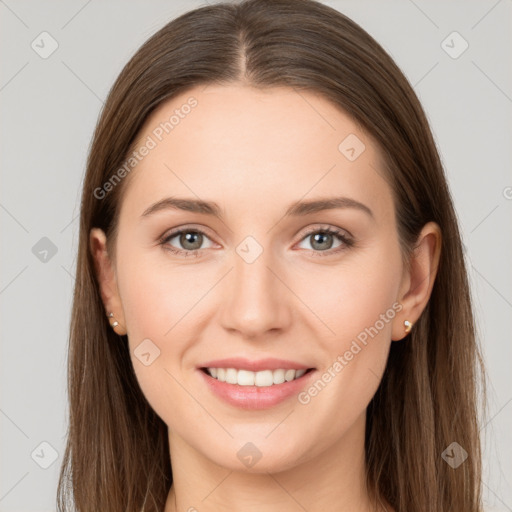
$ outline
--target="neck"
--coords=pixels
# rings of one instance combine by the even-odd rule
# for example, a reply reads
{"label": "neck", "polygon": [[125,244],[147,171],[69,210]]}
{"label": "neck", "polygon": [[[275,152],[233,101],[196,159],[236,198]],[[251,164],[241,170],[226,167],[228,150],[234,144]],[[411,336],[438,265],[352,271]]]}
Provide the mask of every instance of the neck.
{"label": "neck", "polygon": [[336,444],[314,458],[299,462],[290,469],[274,473],[264,472],[258,473],[233,470],[219,466],[199,453],[174,432],[169,431],[169,443],[172,456],[173,481],[164,512],[218,512],[222,511],[239,512],[280,512],[284,510],[316,512],[373,512],[377,509],[371,506],[365,482],[364,438],[365,416],[363,414]]}

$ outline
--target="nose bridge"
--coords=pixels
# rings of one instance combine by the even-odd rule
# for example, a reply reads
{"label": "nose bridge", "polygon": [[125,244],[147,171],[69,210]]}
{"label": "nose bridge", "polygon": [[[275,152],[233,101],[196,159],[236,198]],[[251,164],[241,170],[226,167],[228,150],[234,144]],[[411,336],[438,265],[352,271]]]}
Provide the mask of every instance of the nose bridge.
{"label": "nose bridge", "polygon": [[286,288],[277,276],[280,272],[271,248],[265,248],[254,237],[248,236],[235,249],[233,257],[233,270],[230,274],[228,298],[223,304],[222,322],[226,329],[235,329],[245,336],[254,338],[272,329],[283,328],[290,318],[289,302],[286,297]]}

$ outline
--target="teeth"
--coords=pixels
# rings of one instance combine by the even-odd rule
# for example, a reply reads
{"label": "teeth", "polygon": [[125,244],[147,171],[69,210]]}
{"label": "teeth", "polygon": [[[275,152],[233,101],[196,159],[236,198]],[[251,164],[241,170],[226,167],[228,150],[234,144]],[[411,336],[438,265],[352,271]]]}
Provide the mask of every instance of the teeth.
{"label": "teeth", "polygon": [[262,371],[259,371],[254,374],[255,385],[261,387],[265,387],[272,386],[273,384],[273,372],[270,370],[266,370]]}
{"label": "teeth", "polygon": [[237,374],[235,383],[246,386],[250,385],[251,386],[255,384],[255,373],[250,371],[243,370],[239,370],[238,373],[235,369],[234,371],[236,375]]}
{"label": "teeth", "polygon": [[232,368],[207,368],[209,375],[222,382],[244,386],[249,386],[268,387],[273,385],[291,381],[299,378],[306,373],[305,369],[296,370],[292,369],[286,369],[266,370],[255,372],[244,370],[239,370]]}
{"label": "teeth", "polygon": [[273,375],[273,383],[276,384],[280,384],[284,382],[285,382],[285,370],[281,369],[277,369],[279,370],[274,370]]}
{"label": "teeth", "polygon": [[287,382],[292,381],[295,377],[295,370],[291,369],[293,370],[287,370],[285,373],[285,379]]}
{"label": "teeth", "polygon": [[225,377],[225,381],[230,384],[237,384],[237,374],[238,372],[234,369],[229,367],[226,371]]}

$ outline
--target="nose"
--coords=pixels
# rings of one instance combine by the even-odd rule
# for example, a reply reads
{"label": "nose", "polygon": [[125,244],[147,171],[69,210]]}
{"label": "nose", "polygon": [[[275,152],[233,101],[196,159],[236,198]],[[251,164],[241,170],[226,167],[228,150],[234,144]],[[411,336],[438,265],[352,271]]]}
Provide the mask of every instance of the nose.
{"label": "nose", "polygon": [[293,294],[287,286],[284,270],[275,261],[269,251],[263,251],[253,262],[249,262],[235,252],[234,257],[234,267],[227,277],[225,287],[223,291],[225,300],[221,300],[221,322],[223,327],[231,333],[235,333],[244,338],[253,340],[264,339],[271,332],[274,336],[279,332],[287,329],[291,322],[293,301]]}

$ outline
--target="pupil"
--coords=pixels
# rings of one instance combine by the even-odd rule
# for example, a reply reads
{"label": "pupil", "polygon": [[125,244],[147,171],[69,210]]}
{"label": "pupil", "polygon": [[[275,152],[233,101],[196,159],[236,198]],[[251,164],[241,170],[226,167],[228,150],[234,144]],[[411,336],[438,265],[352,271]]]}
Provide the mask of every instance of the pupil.
{"label": "pupil", "polygon": [[198,249],[201,245],[201,238],[199,238],[199,243],[195,242],[197,246],[189,247],[188,248],[186,244],[190,244],[194,245],[194,237],[199,237],[203,236],[199,233],[193,232],[189,232],[184,234],[183,233],[181,242],[184,247],[194,250],[194,249]]}
{"label": "pupil", "polygon": [[316,244],[319,243],[319,240],[317,239],[320,239],[320,243],[321,245],[322,238],[326,237],[330,237],[331,235],[327,233],[316,233],[313,238],[314,240],[312,245],[314,248],[325,249],[329,249],[332,244],[332,243],[327,247],[323,247],[320,245],[320,247],[315,247]]}

